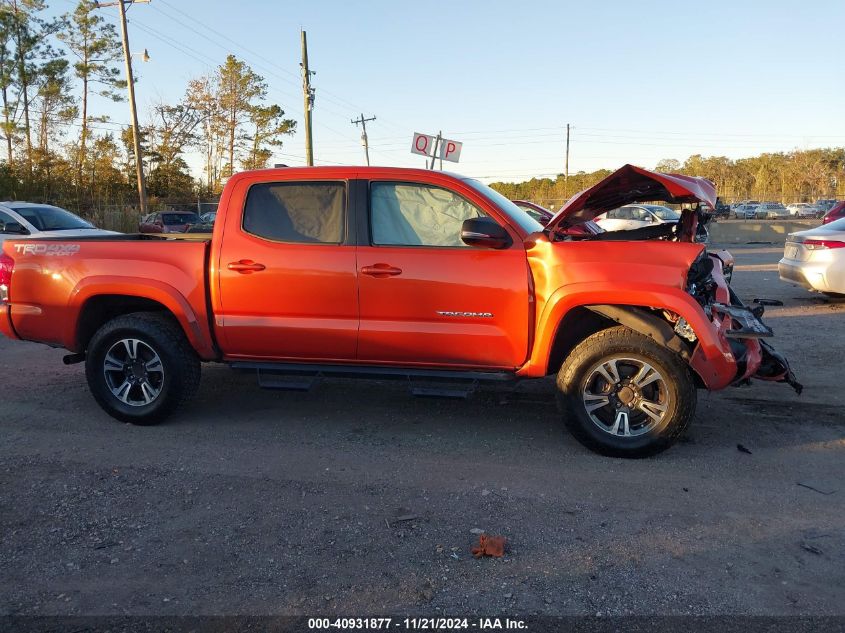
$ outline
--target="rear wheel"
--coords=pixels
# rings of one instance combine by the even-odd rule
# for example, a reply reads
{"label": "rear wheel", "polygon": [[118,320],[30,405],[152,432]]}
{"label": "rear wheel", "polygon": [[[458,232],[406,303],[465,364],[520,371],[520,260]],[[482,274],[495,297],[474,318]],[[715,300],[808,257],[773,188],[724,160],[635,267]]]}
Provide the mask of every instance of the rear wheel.
{"label": "rear wheel", "polygon": [[140,425],[150,425],[160,422],[194,394],[199,384],[200,376],[200,362],[180,328],[171,318],[157,313],[135,313],[115,318],[104,325],[94,336],[89,345],[86,361],[86,378],[96,401],[110,415],[119,420]]}
{"label": "rear wheel", "polygon": [[644,457],[661,452],[673,444],[687,428],[694,415],[697,397],[693,380],[686,363],[675,354],[645,336],[623,327],[615,327],[595,333],[576,346],[561,367],[557,380],[559,402],[565,414],[564,421],[573,436],[590,449],[605,455],[623,457]]}

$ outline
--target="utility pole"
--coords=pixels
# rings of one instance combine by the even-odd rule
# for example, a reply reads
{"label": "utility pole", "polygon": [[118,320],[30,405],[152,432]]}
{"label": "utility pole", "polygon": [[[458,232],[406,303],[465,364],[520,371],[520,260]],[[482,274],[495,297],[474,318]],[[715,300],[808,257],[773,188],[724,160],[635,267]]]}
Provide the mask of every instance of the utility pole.
{"label": "utility pole", "polygon": [[566,143],[565,166],[565,183],[564,194],[568,199],[568,186],[569,164],[570,133],[570,125],[571,124],[567,123],[566,128]]}
{"label": "utility pole", "polygon": [[301,65],[303,81],[304,109],[306,162],[308,166],[313,166],[312,122],[312,112],[314,105],[314,90],[310,84],[310,78],[315,72],[310,70],[308,64],[307,42],[306,33],[303,29],[301,32],[301,48],[302,60]]}
{"label": "utility pole", "polygon": [[351,123],[355,124],[356,126],[360,123],[362,127],[362,134],[361,138],[365,151],[366,162],[369,167],[370,164],[368,149],[368,139],[366,131],[366,122],[376,120],[376,117],[374,116],[370,118],[364,118],[363,112],[359,119],[351,120]]}
{"label": "utility pole", "polygon": [[142,215],[147,215],[148,210],[145,177],[143,169],[143,157],[141,147],[140,136],[134,87],[134,81],[129,44],[126,14],[126,6],[135,3],[149,3],[151,0],[116,0],[115,2],[105,3],[95,2],[95,8],[118,6],[120,15],[123,47],[125,61],[128,95],[132,118],[133,141],[136,164],[136,171],[140,210]]}

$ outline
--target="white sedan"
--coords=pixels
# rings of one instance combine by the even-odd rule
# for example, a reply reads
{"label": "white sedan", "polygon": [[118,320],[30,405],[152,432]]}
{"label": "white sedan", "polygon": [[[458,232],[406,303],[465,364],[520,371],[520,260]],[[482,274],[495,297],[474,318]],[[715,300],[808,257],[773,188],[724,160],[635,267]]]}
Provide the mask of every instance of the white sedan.
{"label": "white sedan", "polygon": [[798,284],[808,289],[817,291],[833,296],[845,295],[845,218],[805,231],[790,234],[785,245],[784,256],[779,263],[779,275],[782,280]]}
{"label": "white sedan", "polygon": [[790,214],[795,217],[808,217],[813,218],[818,217],[821,212],[819,208],[808,203],[793,203],[786,207]]}
{"label": "white sedan", "polygon": [[51,205],[23,202],[1,202],[0,207],[0,247],[6,239],[16,239],[30,237],[47,238],[51,237],[68,238],[83,236],[116,233],[99,229],[85,220],[63,209]]}
{"label": "white sedan", "polygon": [[676,223],[680,220],[680,214],[672,209],[661,205],[641,204],[620,207],[599,215],[594,219],[604,231],[631,230],[655,224]]}

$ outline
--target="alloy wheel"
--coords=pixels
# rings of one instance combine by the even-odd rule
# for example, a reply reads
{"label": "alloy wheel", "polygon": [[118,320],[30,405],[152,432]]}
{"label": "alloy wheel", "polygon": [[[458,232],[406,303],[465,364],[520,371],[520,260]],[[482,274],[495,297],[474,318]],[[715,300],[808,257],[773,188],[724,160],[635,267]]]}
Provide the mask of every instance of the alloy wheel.
{"label": "alloy wheel", "polygon": [[664,422],[671,403],[666,379],[657,369],[644,360],[624,357],[614,357],[600,361],[591,369],[582,389],[582,400],[587,414],[598,428],[611,435],[621,437],[633,437],[645,434]]}
{"label": "alloy wheel", "polygon": [[109,349],[104,358],[103,365],[104,376],[108,388],[116,398],[125,404],[136,407],[149,405],[159,397],[163,389],[165,373],[162,361],[157,352],[149,345],[140,339],[127,338],[118,340]]}

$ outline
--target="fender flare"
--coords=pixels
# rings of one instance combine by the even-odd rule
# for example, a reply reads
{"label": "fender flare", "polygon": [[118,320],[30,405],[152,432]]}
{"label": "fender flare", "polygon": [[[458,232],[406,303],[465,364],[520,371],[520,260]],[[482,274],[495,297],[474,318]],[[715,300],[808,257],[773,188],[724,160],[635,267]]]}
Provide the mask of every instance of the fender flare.
{"label": "fender flare", "polygon": [[[196,313],[186,298],[173,286],[158,280],[119,276],[95,276],[83,278],[70,294],[68,302],[68,313],[80,315],[86,303],[90,300],[103,295],[134,297],[154,301],[164,306],[176,319],[190,343],[202,359],[213,359],[217,356],[207,324]],[[78,344],[77,340],[78,320],[69,319],[65,327],[63,339],[68,350],[77,351]]]}

